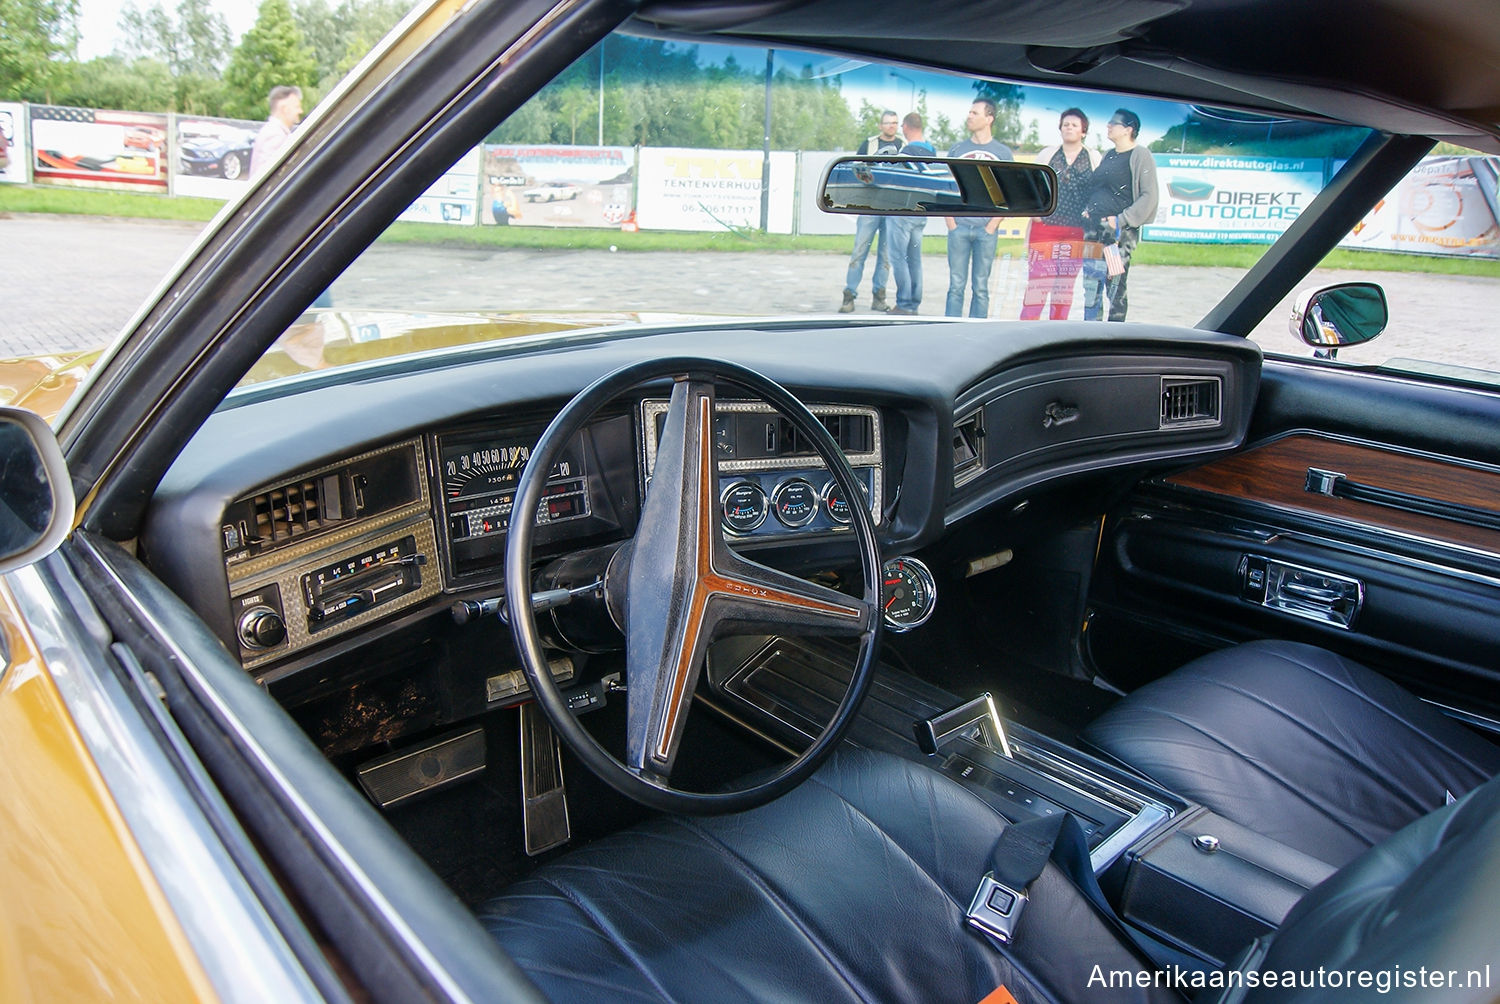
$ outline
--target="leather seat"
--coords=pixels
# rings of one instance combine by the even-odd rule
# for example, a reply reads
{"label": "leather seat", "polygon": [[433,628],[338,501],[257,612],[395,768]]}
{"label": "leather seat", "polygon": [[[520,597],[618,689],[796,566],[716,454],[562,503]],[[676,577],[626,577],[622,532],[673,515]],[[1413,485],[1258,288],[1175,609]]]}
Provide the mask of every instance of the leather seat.
{"label": "leather seat", "polygon": [[[842,751],[809,782],[770,805],[742,814],[705,820],[663,819],[601,841],[552,862],[484,908],[480,919],[547,996],[557,1001],[978,1001],[1003,984],[1017,1001],[1180,1000],[1165,982],[1142,976],[1144,964],[1060,872],[1049,867],[1035,883],[1015,941],[1004,951],[963,925],[966,903],[1002,823],[990,808],[957,783],[924,767],[881,754]],[[1500,926],[1492,922],[1500,891],[1500,785],[1499,779],[1407,827],[1308,893],[1277,932],[1245,953],[1238,969],[1278,975],[1277,986],[1248,982],[1244,1002],[1327,1000],[1330,985],[1289,987],[1279,982],[1289,972],[1308,980],[1365,969],[1407,1000],[1422,969],[1467,975],[1500,957]],[[1484,986],[1444,990],[1444,1001],[1489,1001],[1494,990]]]}
{"label": "leather seat", "polygon": [[1206,805],[1219,814],[1336,866],[1347,862],[1397,830],[1500,773],[1500,750],[1394,683],[1355,662],[1316,647],[1280,641],[1258,641],[1211,653],[1130,694],[1083,731],[1083,740],[1174,792]]}
{"label": "leather seat", "polygon": [[[965,923],[965,914],[1004,822],[993,809],[961,785],[936,771],[889,755],[844,749],[802,786],[767,806],[746,813],[701,819],[664,818],[582,848],[544,867],[483,909],[479,918],[550,999],[561,1001],[819,1001],[978,1002],[1003,984],[1019,1002],[1076,999],[1093,964],[1135,973],[1151,969],[1052,864],[1034,883],[1014,946],[1003,951]],[[1173,992],[1136,989],[1118,999],[1181,1001]]]}

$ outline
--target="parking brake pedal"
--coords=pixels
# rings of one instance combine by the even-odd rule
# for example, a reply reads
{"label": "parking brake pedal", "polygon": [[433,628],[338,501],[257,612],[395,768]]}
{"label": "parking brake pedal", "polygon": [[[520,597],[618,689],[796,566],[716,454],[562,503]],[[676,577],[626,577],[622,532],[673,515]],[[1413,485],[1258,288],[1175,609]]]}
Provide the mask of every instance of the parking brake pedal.
{"label": "parking brake pedal", "polygon": [[535,702],[520,706],[521,769],[525,850],[531,857],[566,843],[570,838],[570,827],[563,776],[560,743],[550,724]]}

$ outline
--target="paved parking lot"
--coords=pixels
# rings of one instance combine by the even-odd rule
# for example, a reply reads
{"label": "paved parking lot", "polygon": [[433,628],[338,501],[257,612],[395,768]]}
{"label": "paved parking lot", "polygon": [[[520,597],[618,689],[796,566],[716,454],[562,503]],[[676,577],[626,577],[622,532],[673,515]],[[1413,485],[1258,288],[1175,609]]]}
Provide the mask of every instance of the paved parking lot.
{"label": "paved parking lot", "polygon": [[[376,244],[332,286],[336,305],[369,308],[706,312],[744,315],[833,313],[840,300],[847,256],[829,252],[631,252],[447,248]],[[102,346],[112,340],[201,231],[201,224],[16,214],[0,221],[0,356],[38,354]],[[1500,279],[1385,272],[1375,277],[1384,284],[1391,304],[1392,327],[1375,345],[1345,353],[1355,363],[1404,356],[1500,371],[1500,341],[1493,318],[1500,315]],[[1159,267],[1131,269],[1131,317],[1190,325],[1242,276],[1240,269]],[[1023,262],[1001,259],[992,274],[992,317],[1017,317],[1025,279]],[[1270,351],[1307,354],[1285,329],[1289,301],[1274,311],[1254,335]],[[925,315],[941,315],[947,284],[946,259],[930,254],[925,257]],[[1331,271],[1317,280],[1346,281],[1370,276]],[[869,310],[868,268],[857,307]]]}

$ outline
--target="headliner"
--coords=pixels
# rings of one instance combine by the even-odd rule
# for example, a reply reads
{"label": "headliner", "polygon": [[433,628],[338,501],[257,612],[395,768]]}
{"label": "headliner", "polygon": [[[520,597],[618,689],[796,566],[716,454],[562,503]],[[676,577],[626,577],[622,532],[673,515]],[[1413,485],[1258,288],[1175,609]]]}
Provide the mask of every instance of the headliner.
{"label": "headliner", "polygon": [[734,42],[809,49],[959,71],[964,74],[1100,90],[1347,122],[1393,133],[1416,134],[1500,154],[1500,5],[1493,0],[923,0],[919,3],[872,3],[868,0],[648,0],[630,23],[630,30],[688,40]]}

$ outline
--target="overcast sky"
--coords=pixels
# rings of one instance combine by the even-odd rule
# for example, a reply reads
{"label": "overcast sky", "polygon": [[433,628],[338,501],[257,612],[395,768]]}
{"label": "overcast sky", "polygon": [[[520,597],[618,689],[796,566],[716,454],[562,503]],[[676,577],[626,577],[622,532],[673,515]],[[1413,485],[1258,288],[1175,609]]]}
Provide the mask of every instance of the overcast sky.
{"label": "overcast sky", "polygon": [[[79,57],[86,60],[111,53],[118,39],[118,24],[122,10],[127,5],[121,0],[79,0],[80,32]],[[234,41],[253,25],[259,4],[252,0],[212,0],[212,6],[224,16]],[[176,9],[174,0],[163,0],[163,6],[170,10]],[[137,0],[137,6],[149,6],[151,0]]]}

